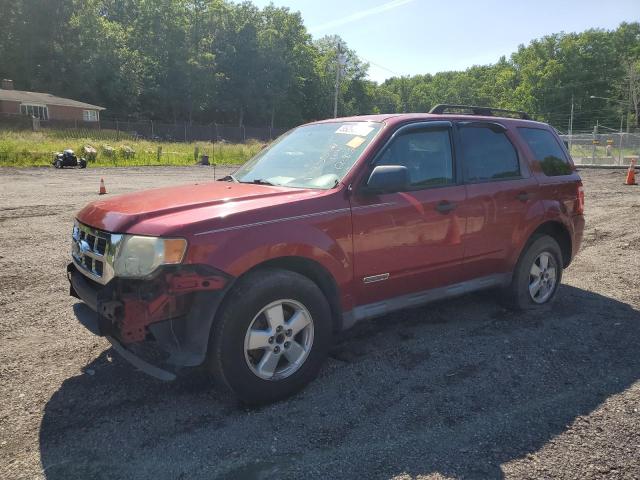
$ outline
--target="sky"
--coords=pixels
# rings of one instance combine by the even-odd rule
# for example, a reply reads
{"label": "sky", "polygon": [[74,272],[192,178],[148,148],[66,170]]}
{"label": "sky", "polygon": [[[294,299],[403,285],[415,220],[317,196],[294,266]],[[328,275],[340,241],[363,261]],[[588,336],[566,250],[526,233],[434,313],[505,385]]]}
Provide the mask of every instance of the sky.
{"label": "sky", "polygon": [[466,0],[451,1],[435,0],[251,0],[261,8],[271,3],[301,12],[305,25],[314,38],[335,34],[340,35],[359,57],[370,63],[369,78],[380,83],[391,76],[422,74],[453,70],[463,70],[471,66],[495,63],[503,54],[507,57],[521,45],[548,34],[562,32],[577,32],[592,28],[614,29],[622,22],[640,21],[640,0],[579,0],[532,0],[528,1]]}

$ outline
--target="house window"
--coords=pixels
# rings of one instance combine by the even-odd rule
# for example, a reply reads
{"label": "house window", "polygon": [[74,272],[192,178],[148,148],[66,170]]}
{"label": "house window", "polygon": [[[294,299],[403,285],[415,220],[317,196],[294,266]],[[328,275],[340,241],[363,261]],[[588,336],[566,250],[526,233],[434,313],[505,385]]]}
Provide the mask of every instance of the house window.
{"label": "house window", "polygon": [[21,113],[25,115],[36,117],[42,120],[49,120],[48,113],[48,109],[46,105],[28,104],[21,104],[20,109]]}
{"label": "house window", "polygon": [[83,120],[89,122],[94,122],[98,121],[98,112],[95,110],[84,110],[83,113]]}

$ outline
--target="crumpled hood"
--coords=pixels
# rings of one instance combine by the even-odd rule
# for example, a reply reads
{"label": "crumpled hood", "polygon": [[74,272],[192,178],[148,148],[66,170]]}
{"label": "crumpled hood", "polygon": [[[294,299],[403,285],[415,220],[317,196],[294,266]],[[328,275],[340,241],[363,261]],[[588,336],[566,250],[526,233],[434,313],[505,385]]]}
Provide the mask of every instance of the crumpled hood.
{"label": "crumpled hood", "polygon": [[109,197],[90,203],[77,214],[77,218],[80,222],[105,231],[120,233],[134,233],[152,235],[161,235],[169,233],[176,233],[193,223],[209,223],[220,225],[221,221],[232,221],[233,214],[289,202],[319,195],[324,191],[215,181],[205,183],[155,189]]}

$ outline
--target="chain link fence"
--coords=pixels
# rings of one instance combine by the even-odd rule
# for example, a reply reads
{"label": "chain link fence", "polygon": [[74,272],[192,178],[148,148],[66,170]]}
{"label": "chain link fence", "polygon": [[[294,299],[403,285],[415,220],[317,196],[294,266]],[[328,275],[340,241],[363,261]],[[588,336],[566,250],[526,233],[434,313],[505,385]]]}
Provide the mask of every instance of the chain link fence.
{"label": "chain link fence", "polygon": [[63,133],[67,132],[70,138],[78,138],[83,137],[117,141],[124,140],[144,140],[170,142],[215,142],[244,143],[251,140],[266,142],[273,140],[285,132],[283,128],[220,125],[214,123],[206,125],[185,122],[172,124],[152,121],[102,120],[95,122],[88,122],[77,120],[43,120],[31,119],[23,115],[9,115],[5,114],[0,116],[0,128],[10,128],[22,130],[33,129],[53,130]]}
{"label": "chain link fence", "polygon": [[[0,133],[12,132],[0,139],[0,165],[26,166],[50,165],[54,154],[65,149],[71,149],[87,159],[92,166],[192,165],[197,163],[208,165],[236,165],[244,163],[262,149],[264,145],[286,131],[277,128],[218,125],[176,124],[106,120],[95,122],[49,120],[45,121],[23,115],[12,115],[0,114]],[[32,131],[46,133],[46,135],[32,135]]]}
{"label": "chain link fence", "polygon": [[120,134],[138,139],[157,140],[175,142],[216,141],[224,141],[232,143],[243,143],[249,140],[270,141],[284,133],[286,129],[266,127],[236,126],[212,124],[204,125],[185,123],[172,124],[153,122],[137,122],[111,120],[100,122],[100,129],[116,132],[116,137]]}
{"label": "chain link fence", "polygon": [[[0,128],[33,129],[53,130],[62,138],[90,138],[107,141],[145,140],[163,142],[208,142],[238,144],[254,141],[263,142],[271,141],[287,131],[282,128],[221,125],[213,123],[208,125],[188,123],[165,123],[152,121],[102,120],[94,122],[60,120],[34,121],[22,115],[0,115]],[[640,133],[612,132],[606,133],[575,133],[571,135],[560,135],[568,147],[575,163],[579,165],[618,166],[628,166],[634,158],[639,164],[640,146]],[[163,152],[162,158],[170,157],[170,152]]]}
{"label": "chain link fence", "polygon": [[575,163],[579,165],[614,166],[628,166],[633,158],[637,161],[640,154],[640,133],[616,133],[615,132],[598,134],[590,133],[579,133],[571,135],[560,135],[567,146]]}

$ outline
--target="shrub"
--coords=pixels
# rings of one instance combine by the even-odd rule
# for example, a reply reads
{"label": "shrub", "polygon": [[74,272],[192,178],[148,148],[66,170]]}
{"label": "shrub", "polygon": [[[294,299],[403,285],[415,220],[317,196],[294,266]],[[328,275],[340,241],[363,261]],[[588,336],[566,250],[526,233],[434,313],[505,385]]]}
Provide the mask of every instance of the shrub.
{"label": "shrub", "polygon": [[110,158],[114,158],[116,154],[116,150],[111,146],[105,143],[102,147],[102,152],[106,157]]}
{"label": "shrub", "polygon": [[121,154],[123,158],[127,159],[134,158],[135,156],[135,150],[129,146],[125,145],[122,145],[120,151]]}
{"label": "shrub", "polygon": [[82,148],[82,156],[89,161],[95,162],[97,155],[97,151],[93,146],[89,145],[84,145]]}

